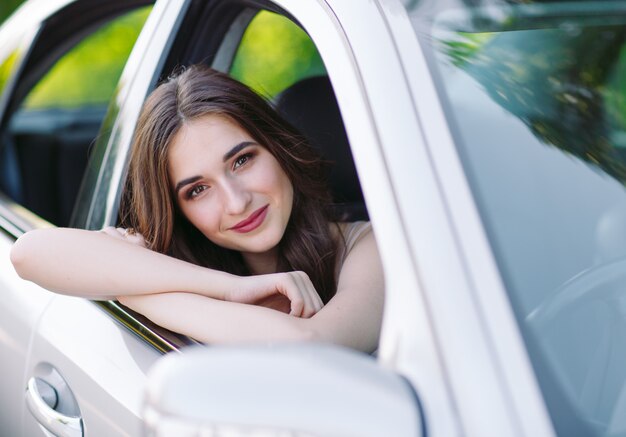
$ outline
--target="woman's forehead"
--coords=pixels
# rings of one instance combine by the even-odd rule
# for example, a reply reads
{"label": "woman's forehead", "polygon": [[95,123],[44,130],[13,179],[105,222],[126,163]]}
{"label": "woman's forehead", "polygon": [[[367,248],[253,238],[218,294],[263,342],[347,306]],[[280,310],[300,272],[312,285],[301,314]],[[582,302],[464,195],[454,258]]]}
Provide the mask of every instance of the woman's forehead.
{"label": "woman's forehead", "polygon": [[237,123],[228,117],[216,114],[210,114],[191,120],[185,121],[172,140],[168,152],[168,170],[172,178],[179,177],[181,172],[185,173],[199,169],[223,164],[224,155],[234,147],[243,142],[254,141],[248,133]]}

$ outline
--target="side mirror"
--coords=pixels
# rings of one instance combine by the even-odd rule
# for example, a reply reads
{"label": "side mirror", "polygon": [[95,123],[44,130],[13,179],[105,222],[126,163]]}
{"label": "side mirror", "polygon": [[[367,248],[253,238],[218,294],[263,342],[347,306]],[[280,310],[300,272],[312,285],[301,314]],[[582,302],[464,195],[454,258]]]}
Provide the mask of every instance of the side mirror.
{"label": "side mirror", "polygon": [[386,435],[414,437],[424,435],[419,400],[409,383],[399,375],[382,367],[370,356],[331,345],[285,344],[275,346],[201,347],[187,349],[183,354],[170,354],[162,358],[149,372],[144,411],[145,431],[146,436],[307,436],[352,436],[375,437]]}

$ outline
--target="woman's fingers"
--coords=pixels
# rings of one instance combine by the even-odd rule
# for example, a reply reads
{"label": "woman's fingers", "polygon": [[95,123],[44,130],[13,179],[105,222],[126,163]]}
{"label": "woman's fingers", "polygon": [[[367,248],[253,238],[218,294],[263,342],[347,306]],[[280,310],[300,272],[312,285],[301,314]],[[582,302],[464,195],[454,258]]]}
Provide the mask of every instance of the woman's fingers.
{"label": "woman's fingers", "polygon": [[322,302],[310,279],[306,273],[298,271],[264,275],[240,277],[241,285],[225,292],[224,300],[265,306],[270,301],[273,294],[279,294],[285,296],[289,302],[289,314],[298,317],[309,318],[318,312],[323,306]]}
{"label": "woman's fingers", "polygon": [[108,226],[104,228],[100,231],[102,232],[109,236],[119,239],[123,239],[122,235],[119,231],[120,228],[116,228],[111,226]]}
{"label": "woman's fingers", "polygon": [[136,232],[131,228],[126,228],[107,226],[100,231],[112,237],[123,240],[128,242],[142,247],[146,247],[145,241],[142,235]]}
{"label": "woman's fingers", "polygon": [[310,291],[310,295],[313,301],[314,313],[316,313],[322,309],[323,305],[322,300],[314,286],[312,282],[306,273],[302,272],[305,278],[305,282],[307,283],[308,290]]}
{"label": "woman's fingers", "polygon": [[126,229],[124,236],[125,240],[131,243],[142,247],[146,247],[146,245],[145,240],[141,234],[134,232],[130,233]]}
{"label": "woman's fingers", "polygon": [[310,295],[310,291],[303,277],[303,272],[295,271],[290,273],[297,287],[298,291],[302,297],[303,303],[302,310],[298,316],[300,317],[307,318],[311,317],[314,313],[313,299]]}
{"label": "woman's fingers", "polygon": [[304,305],[298,317],[310,318],[322,308],[323,304],[309,277],[305,272],[300,271],[290,272],[299,292],[302,297]]}
{"label": "woman's fingers", "polygon": [[291,303],[291,310],[289,314],[300,318],[305,307],[305,301],[303,296],[302,291],[299,286],[294,275],[295,272],[288,272],[283,275],[285,282],[283,290],[284,294],[288,297]]}

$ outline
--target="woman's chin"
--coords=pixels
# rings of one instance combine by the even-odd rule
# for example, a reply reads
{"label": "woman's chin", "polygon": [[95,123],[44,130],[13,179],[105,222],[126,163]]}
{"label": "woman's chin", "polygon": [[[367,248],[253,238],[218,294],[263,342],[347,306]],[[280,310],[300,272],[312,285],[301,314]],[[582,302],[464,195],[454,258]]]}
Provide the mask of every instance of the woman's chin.
{"label": "woman's chin", "polygon": [[234,250],[245,253],[263,254],[273,251],[278,245],[282,237],[282,233],[279,235],[272,235],[264,233],[264,234],[253,235],[237,238],[237,241],[228,241],[216,242],[216,244],[225,248]]}

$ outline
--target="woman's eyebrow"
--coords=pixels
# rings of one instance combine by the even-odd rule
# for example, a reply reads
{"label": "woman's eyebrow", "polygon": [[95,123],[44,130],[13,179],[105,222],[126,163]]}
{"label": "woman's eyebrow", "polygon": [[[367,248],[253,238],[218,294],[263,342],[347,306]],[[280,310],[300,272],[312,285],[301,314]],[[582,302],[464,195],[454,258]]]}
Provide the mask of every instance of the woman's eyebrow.
{"label": "woman's eyebrow", "polygon": [[256,144],[255,142],[251,141],[244,141],[234,146],[234,147],[224,154],[223,158],[223,162],[226,162],[240,151],[246,147],[252,145]]}
{"label": "woman's eyebrow", "polygon": [[183,186],[193,183],[201,179],[201,176],[192,176],[194,177],[187,178],[182,180],[177,183],[175,187],[175,192],[177,196],[179,194],[178,193]]}
{"label": "woman's eyebrow", "polygon": [[[243,141],[232,148],[224,154],[223,158],[223,162],[227,161],[234,156],[243,149],[251,145],[255,145],[256,143],[252,141]],[[181,188],[187,185],[195,182],[201,179],[201,176],[194,176],[182,180],[177,183],[175,187],[175,191],[176,195],[177,195]]]}

